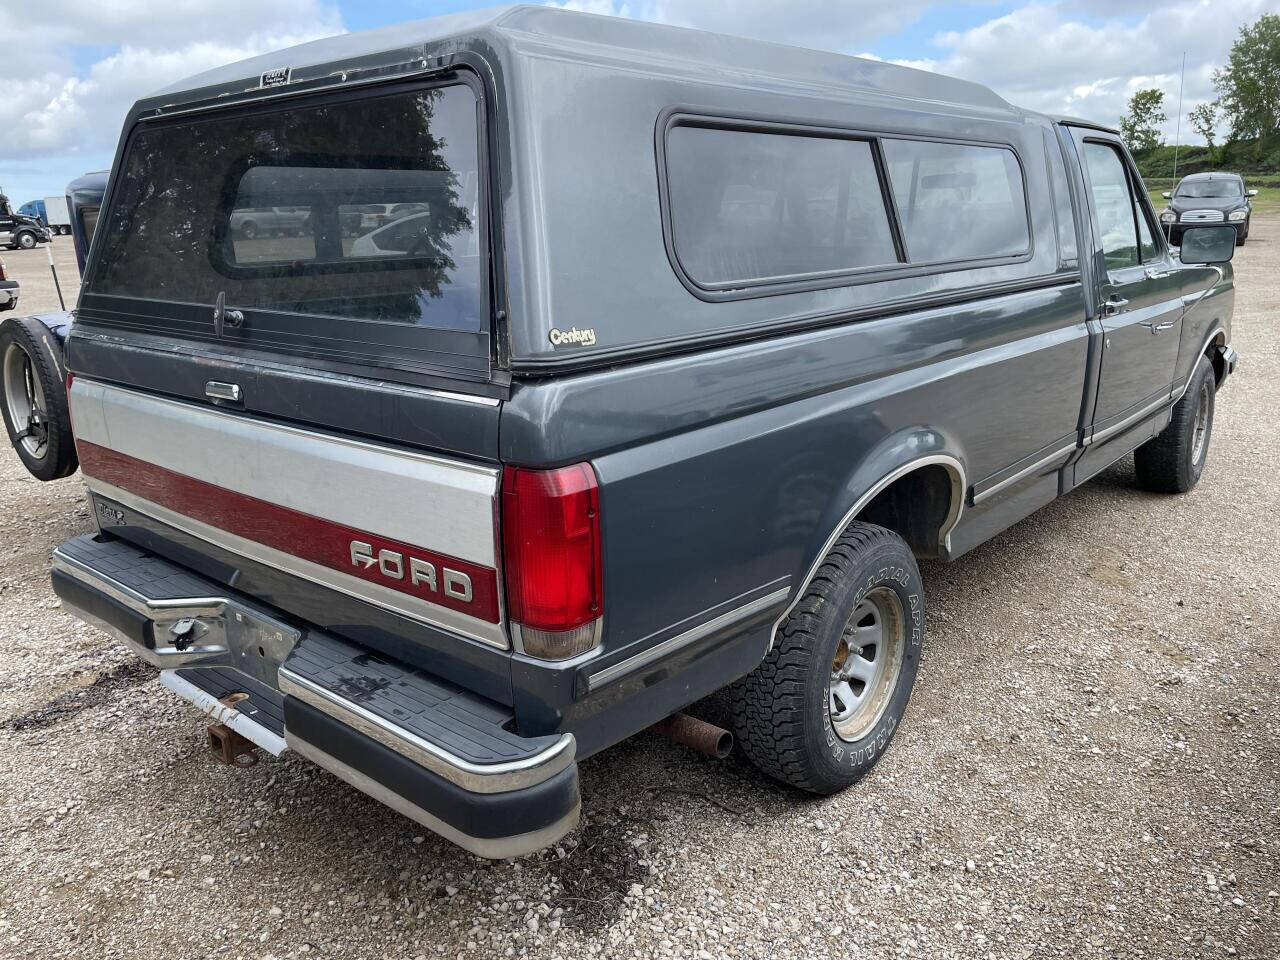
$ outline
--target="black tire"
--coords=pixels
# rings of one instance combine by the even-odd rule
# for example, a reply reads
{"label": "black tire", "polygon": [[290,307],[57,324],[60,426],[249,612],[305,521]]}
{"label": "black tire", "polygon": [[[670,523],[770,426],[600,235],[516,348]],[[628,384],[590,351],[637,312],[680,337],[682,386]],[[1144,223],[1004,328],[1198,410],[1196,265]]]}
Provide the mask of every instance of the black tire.
{"label": "black tire", "polygon": [[23,231],[18,233],[15,239],[16,247],[27,250],[33,249],[37,244],[37,238],[35,234],[29,231]]}
{"label": "black tire", "polygon": [[1244,245],[1248,237],[1248,226],[1244,230],[1238,233],[1236,241],[1236,246],[1239,247]]}
{"label": "black tire", "polygon": [[[919,571],[909,546],[891,530],[856,521],[845,530],[819,568],[801,600],[779,628],[773,647],[756,670],[729,688],[734,731],[745,756],[764,773],[800,789],[819,794],[832,794],[857,782],[874,766],[892,738],[905,712],[919,667],[924,629],[924,599]],[[851,729],[852,739],[844,739],[833,719],[833,671],[860,655],[846,639],[854,612],[874,600],[897,608],[897,657],[889,647],[875,652],[886,657],[883,669],[899,664],[889,680],[876,682],[880,693],[867,703],[871,709]]]}
{"label": "black tire", "polygon": [[[1198,483],[1207,459],[1212,435],[1216,390],[1213,366],[1206,357],[1201,357],[1194,370],[1185,392],[1173,409],[1170,423],[1160,434],[1137,449],[1134,456],[1138,485],[1155,492],[1184,493],[1189,491]],[[1204,407],[1203,433],[1198,443],[1201,422],[1198,415]]]}
{"label": "black tire", "polygon": [[[65,389],[63,360],[60,345],[51,332],[38,321],[30,318],[10,318],[0,324],[0,407],[10,441],[22,462],[33,476],[44,481],[60,479],[74,472],[78,465]],[[10,390],[22,390],[24,378],[30,376],[43,398],[43,407],[34,418],[15,425]],[[30,403],[32,391],[25,393]],[[33,441],[29,444],[23,441],[29,437]]]}

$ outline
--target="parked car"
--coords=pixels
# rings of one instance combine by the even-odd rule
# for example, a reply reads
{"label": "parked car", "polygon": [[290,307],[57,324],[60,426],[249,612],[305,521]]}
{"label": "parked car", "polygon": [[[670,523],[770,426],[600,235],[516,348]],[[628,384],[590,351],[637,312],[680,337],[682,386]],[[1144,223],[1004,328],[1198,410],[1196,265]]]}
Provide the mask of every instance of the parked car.
{"label": "parked car", "polygon": [[[51,579],[65,610],[105,629],[162,671],[161,681],[251,742],[274,754],[290,749],[480,856],[515,856],[555,842],[579,817],[578,762],[725,688],[737,743],[760,770],[801,790],[831,794],[867,775],[898,731],[917,735],[906,709],[925,645],[927,598],[917,559],[953,560],[1133,452],[1142,486],[1177,493],[1197,484],[1207,461],[1217,393],[1237,364],[1231,341],[1234,233],[1227,225],[1188,228],[1173,252],[1115,130],[1017,109],[983,86],[888,64],[544,7],[514,7],[337,38],[210,71],[138,103],[127,118],[67,350],[77,448],[98,529],[56,548]],[[262,244],[245,260],[228,236],[238,193],[294,204],[310,191],[312,243]],[[356,246],[341,235],[345,207],[425,203],[412,246]]]}
{"label": "parked car", "polygon": [[1161,213],[1160,218],[1171,244],[1178,245],[1187,226],[1228,223],[1235,231],[1238,245],[1243,245],[1248,237],[1252,206],[1250,199],[1257,195],[1258,190],[1246,188],[1244,179],[1237,174],[1220,172],[1206,172],[1185,176],[1173,191],[1165,191],[1162,196],[1169,201],[1167,209]]}
{"label": "parked car", "polygon": [[40,243],[50,242],[51,234],[38,218],[13,211],[7,196],[0,194],[0,244],[12,249],[32,249]]}
{"label": "parked car", "polygon": [[260,235],[296,235],[301,233],[310,213],[310,208],[303,206],[283,206],[279,207],[255,207],[232,210],[229,221],[231,232],[250,240]]}
{"label": "parked car", "polygon": [[4,262],[0,259],[0,311],[10,311],[16,308],[20,293],[20,287],[18,281],[8,278]]}

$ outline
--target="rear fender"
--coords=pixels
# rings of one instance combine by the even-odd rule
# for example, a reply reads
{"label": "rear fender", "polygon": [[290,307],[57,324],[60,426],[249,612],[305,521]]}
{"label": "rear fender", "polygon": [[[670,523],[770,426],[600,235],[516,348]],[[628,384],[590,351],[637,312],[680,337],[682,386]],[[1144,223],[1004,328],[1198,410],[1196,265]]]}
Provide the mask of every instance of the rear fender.
{"label": "rear fender", "polygon": [[774,625],[770,641],[771,647],[778,628],[803,596],[822,562],[846,528],[879,493],[895,481],[917,470],[932,466],[944,468],[951,479],[949,506],[937,534],[940,557],[945,558],[950,550],[950,534],[959,521],[964,505],[968,482],[962,454],[957,444],[939,431],[922,426],[902,431],[883,440],[851,466],[847,479],[829,505],[816,529],[816,538],[806,556],[787,608]]}

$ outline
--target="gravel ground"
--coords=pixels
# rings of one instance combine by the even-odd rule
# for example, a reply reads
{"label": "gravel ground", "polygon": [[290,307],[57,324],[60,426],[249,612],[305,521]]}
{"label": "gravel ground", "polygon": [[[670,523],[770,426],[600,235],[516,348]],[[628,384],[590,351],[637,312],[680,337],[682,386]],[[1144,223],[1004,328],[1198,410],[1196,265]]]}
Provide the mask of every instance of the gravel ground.
{"label": "gravel ground", "polygon": [[73,242],[71,236],[57,236],[48,244],[42,244],[29,251],[0,248],[0,259],[5,262],[10,278],[20,282],[20,295],[18,305],[14,312],[0,314],[0,318],[18,315],[27,315],[60,309],[54,280],[48,264],[48,252],[51,246],[64,300],[69,305],[73,305],[78,294],[79,280]]}
{"label": "gravel ground", "polygon": [[[47,583],[47,556],[57,542],[90,527],[79,477],[45,486],[26,477],[12,452],[1,453],[0,568],[0,955],[15,957],[655,957],[1275,957],[1280,954],[1277,661],[1280,651],[1280,464],[1274,437],[1280,419],[1280,217],[1259,218],[1238,257],[1235,341],[1244,365],[1220,399],[1210,461],[1198,490],[1179,499],[1137,491],[1130,459],[953,565],[925,567],[932,625],[915,695],[900,735],[872,776],[837,798],[812,799],[771,784],[735,758],[717,765],[646,734],[583,764],[583,826],[554,849],[513,863],[473,859],[295,756],[233,771],[208,758],[201,719],[105,637],[61,613]],[[17,273],[46,269],[43,253],[5,256]]]}

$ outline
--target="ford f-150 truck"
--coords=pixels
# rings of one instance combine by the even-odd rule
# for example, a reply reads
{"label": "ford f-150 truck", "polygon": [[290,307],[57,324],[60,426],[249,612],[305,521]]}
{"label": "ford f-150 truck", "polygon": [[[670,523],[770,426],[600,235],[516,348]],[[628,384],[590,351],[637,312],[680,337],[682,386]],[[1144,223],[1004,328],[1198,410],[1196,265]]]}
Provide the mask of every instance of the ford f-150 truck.
{"label": "ford f-150 truck", "polygon": [[[1161,492],[1190,490],[1207,464],[1216,394],[1232,371],[1233,228],[1188,228],[1174,253],[1115,131],[1018,109],[980,85],[888,64],[543,7],[515,7],[324,40],[202,74],[137,104],[125,122],[66,350],[76,447],[98,528],[57,548],[52,583],[66,609],[107,630],[161,670],[163,682],[269,752],[294,750],[471,851],[496,858],[539,849],[573,828],[579,813],[578,762],[724,688],[740,748],[765,773],[803,790],[830,794],[865,776],[900,729],[925,646],[927,597],[917,558],[951,561],[1136,450],[1137,482]],[[247,210],[305,211],[290,231],[244,231]]]}

